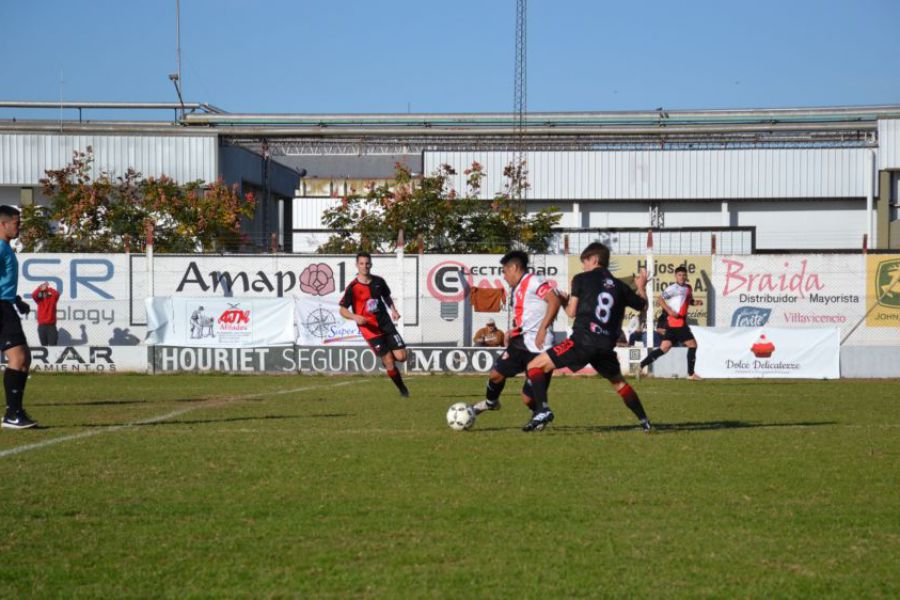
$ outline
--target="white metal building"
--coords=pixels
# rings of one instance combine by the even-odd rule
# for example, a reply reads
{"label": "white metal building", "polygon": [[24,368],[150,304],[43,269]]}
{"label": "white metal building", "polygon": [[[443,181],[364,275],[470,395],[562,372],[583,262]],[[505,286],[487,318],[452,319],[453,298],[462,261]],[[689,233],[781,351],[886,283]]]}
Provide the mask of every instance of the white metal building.
{"label": "white metal building", "polygon": [[[123,173],[129,166],[149,175],[167,174],[180,181],[224,179],[271,195],[250,227],[261,240],[275,233],[288,251],[311,251],[329,235],[321,226],[322,211],[371,181],[390,181],[395,161],[403,161],[416,173],[429,173],[445,162],[461,171],[477,160],[487,173],[481,197],[490,198],[503,187],[502,170],[520,152],[524,152],[531,186],[527,199],[529,211],[555,205],[562,213],[561,232],[574,250],[604,232],[653,229],[674,235],[687,231],[701,234],[701,252],[714,232],[742,232],[728,242],[733,252],[861,248],[865,234],[869,248],[900,247],[900,106],[801,109],[529,114],[522,148],[510,114],[434,115],[235,115],[204,105],[188,105],[192,112],[173,122],[4,120],[0,111],[0,203],[40,202],[39,181],[45,170],[62,167],[76,149],[94,148],[96,169]],[[32,108],[58,108],[58,104],[0,102],[0,109]],[[461,173],[453,183],[461,190],[465,182]],[[72,102],[67,108],[100,107]]]}

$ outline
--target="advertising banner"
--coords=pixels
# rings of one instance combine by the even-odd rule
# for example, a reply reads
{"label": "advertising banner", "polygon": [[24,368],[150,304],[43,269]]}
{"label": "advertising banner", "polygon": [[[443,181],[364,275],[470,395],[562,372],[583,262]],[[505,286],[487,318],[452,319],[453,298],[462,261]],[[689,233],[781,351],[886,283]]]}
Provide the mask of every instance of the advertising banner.
{"label": "advertising banner", "polygon": [[[153,295],[231,298],[268,298],[297,297],[336,304],[357,272],[354,256],[264,255],[253,256],[157,255],[154,259],[153,274]],[[388,284],[406,326],[418,326],[418,311],[419,255],[406,256],[402,263],[393,255],[377,255],[372,258],[372,273],[383,277]],[[144,314],[144,298],[150,295],[149,276],[144,256],[131,256],[131,292],[134,326],[146,324]]]}
{"label": "advertising banner", "polygon": [[[408,357],[406,363],[398,363],[406,373],[489,373],[497,356],[503,352],[503,348],[477,348],[407,347]],[[323,373],[373,373],[384,369],[381,361],[367,346],[341,347],[298,347],[298,366],[302,372]]]}
{"label": "advertising banner", "polygon": [[365,345],[365,340],[359,332],[358,325],[353,321],[344,319],[340,313],[340,307],[337,298],[294,296],[294,305],[297,333],[296,345],[301,346],[330,345]]}
{"label": "advertising banner", "polygon": [[152,369],[155,373],[184,371],[199,372],[214,371],[218,372],[247,374],[252,373],[297,373],[297,348],[292,346],[244,348],[212,348],[161,346],[150,347]]}
{"label": "advertising banner", "polygon": [[768,326],[794,328],[838,328],[842,335],[848,333],[862,320],[866,310],[863,272],[865,256],[859,255],[797,255],[780,255],[716,256],[713,262],[713,283],[715,291],[716,325],[722,327],[755,327]]}
{"label": "advertising banner", "polygon": [[900,255],[867,255],[867,304],[871,309],[866,318],[867,327],[892,328],[900,334]]}
{"label": "advertising banner", "polygon": [[[65,346],[46,347],[39,346],[30,348],[32,360],[30,368],[30,372],[91,373],[147,372],[149,364],[148,359],[148,348],[144,346]],[[6,363],[4,355],[2,364],[4,368]]]}
{"label": "advertising banner", "polygon": [[[422,257],[422,282],[420,286],[422,296],[420,311],[423,323],[420,329],[411,330],[407,328],[404,334],[406,342],[427,345],[456,344],[471,344],[473,340],[464,338],[485,326],[488,319],[494,319],[498,327],[505,333],[512,327],[513,316],[509,301],[509,288],[503,277],[499,254],[479,254],[475,255],[426,255]],[[563,289],[568,288],[568,258],[560,255],[531,255],[529,271],[547,279]],[[467,289],[475,287],[501,289],[507,290],[507,301],[499,313],[475,312],[470,304]],[[565,333],[568,321],[561,309],[554,324],[554,331]]]}
{"label": "advertising banner", "polygon": [[840,375],[840,336],[837,328],[796,329],[768,327],[757,328],[745,327],[723,328],[692,327],[698,346],[696,372],[704,378],[790,378],[837,379]]}
{"label": "advertising banner", "polygon": [[144,327],[135,327],[130,324],[130,281],[128,256],[119,254],[35,254],[23,253],[18,256],[19,270],[18,293],[31,305],[32,311],[22,318],[23,329],[30,343],[37,344],[37,305],[32,295],[44,281],[59,293],[55,311],[59,346],[134,346],[141,342],[145,334]]}
{"label": "advertising banner", "polygon": [[148,322],[148,345],[230,348],[271,346],[293,344],[295,337],[293,302],[287,298],[256,299],[238,298],[225,299],[182,297],[149,297],[146,302]]}

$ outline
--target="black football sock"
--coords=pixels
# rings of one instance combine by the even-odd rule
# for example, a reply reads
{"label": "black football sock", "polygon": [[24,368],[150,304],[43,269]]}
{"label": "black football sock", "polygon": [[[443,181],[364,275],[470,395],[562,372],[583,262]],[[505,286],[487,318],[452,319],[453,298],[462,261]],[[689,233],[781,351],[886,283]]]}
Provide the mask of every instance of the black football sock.
{"label": "black football sock", "polygon": [[487,400],[493,402],[497,400],[505,386],[505,379],[498,383],[491,380],[488,381],[486,389],[485,396]]}
{"label": "black football sock", "polygon": [[689,375],[693,375],[695,370],[696,355],[697,347],[689,347],[687,354],[687,367]]}
{"label": "black football sock", "polygon": [[641,367],[646,367],[652,363],[658,358],[664,354],[663,350],[656,348],[648,354],[648,356],[643,359],[640,364]]}
{"label": "black football sock", "polygon": [[400,392],[401,391],[403,393],[408,391],[403,381],[399,369],[388,369],[387,374],[392,380]]}
{"label": "black football sock", "polygon": [[630,385],[625,384],[625,386],[616,391],[622,398],[625,404],[638,418],[642,423],[648,420],[646,414],[638,396],[634,390]]}
{"label": "black football sock", "polygon": [[541,369],[537,368],[528,370],[527,374],[531,383],[532,390],[534,401],[531,409],[535,412],[546,410],[548,409],[547,384],[547,378],[545,372]]}
{"label": "black football sock", "polygon": [[20,371],[9,368],[7,368],[4,373],[3,381],[6,398],[7,410],[7,414],[14,414],[22,410],[22,406],[24,390],[27,381],[28,373],[24,371]]}

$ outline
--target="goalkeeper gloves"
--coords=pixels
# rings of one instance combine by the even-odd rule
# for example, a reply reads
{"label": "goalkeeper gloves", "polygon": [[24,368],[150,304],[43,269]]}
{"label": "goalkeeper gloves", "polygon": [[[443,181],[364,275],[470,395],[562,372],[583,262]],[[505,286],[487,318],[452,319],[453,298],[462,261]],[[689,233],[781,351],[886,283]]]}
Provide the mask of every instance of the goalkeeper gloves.
{"label": "goalkeeper gloves", "polygon": [[16,296],[15,301],[15,305],[20,314],[25,315],[29,314],[31,309],[29,305],[24,301],[22,300],[21,296]]}

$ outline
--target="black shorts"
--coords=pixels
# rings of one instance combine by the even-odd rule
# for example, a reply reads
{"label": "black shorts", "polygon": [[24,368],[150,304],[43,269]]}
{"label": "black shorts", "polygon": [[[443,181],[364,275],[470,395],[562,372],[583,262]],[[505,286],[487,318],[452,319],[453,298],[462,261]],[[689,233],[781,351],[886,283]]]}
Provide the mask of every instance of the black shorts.
{"label": "black shorts", "polygon": [[405,349],[406,345],[403,339],[393,326],[389,328],[384,328],[381,335],[368,339],[367,342],[373,351],[377,356],[382,357],[395,350]]}
{"label": "black shorts", "polygon": [[686,323],[683,327],[667,327],[662,341],[670,341],[674,346],[695,339],[689,327]]}
{"label": "black shorts", "polygon": [[505,377],[509,378],[526,371],[528,363],[539,354],[530,351],[526,346],[522,335],[513,338],[506,350],[497,358],[492,368]]}
{"label": "black shorts", "polygon": [[574,335],[548,351],[548,355],[557,368],[568,368],[574,372],[582,369],[585,365],[589,364],[602,376],[608,379],[621,375],[621,370],[617,355],[614,349],[614,340],[611,347],[588,343],[580,336]]}
{"label": "black shorts", "polygon": [[5,351],[17,346],[27,346],[27,341],[21,325],[21,320],[12,302],[6,301],[0,301],[0,351]]}

